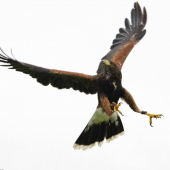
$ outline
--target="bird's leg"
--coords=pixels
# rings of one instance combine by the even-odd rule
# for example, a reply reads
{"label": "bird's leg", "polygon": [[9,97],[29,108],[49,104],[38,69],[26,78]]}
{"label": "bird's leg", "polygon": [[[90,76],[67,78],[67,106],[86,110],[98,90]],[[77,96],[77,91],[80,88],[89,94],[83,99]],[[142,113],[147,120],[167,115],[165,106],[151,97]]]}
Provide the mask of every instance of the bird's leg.
{"label": "bird's leg", "polygon": [[125,100],[132,110],[139,113],[144,114],[148,116],[149,116],[150,122],[151,127],[152,125],[152,118],[162,118],[160,117],[164,115],[160,114],[150,114],[144,111],[141,111],[136,104],[131,94],[125,89],[124,90],[124,96],[122,97],[121,98]]}
{"label": "bird's leg", "polygon": [[157,118],[155,119],[160,118],[162,118],[160,117],[164,115],[160,114],[150,114],[145,111],[142,111],[141,114],[145,114],[145,115],[149,116],[150,122],[150,126],[153,127],[152,124],[152,118]]}
{"label": "bird's leg", "polygon": [[101,104],[105,111],[108,116],[111,117],[113,113],[113,112],[110,106],[110,103],[107,97],[104,93],[101,93],[99,96],[99,97]]}
{"label": "bird's leg", "polygon": [[119,111],[119,107],[120,107],[122,103],[121,102],[118,104],[117,105],[114,101],[113,103],[112,101],[111,108],[113,111],[113,112],[117,111],[123,116],[124,116],[120,110]]}

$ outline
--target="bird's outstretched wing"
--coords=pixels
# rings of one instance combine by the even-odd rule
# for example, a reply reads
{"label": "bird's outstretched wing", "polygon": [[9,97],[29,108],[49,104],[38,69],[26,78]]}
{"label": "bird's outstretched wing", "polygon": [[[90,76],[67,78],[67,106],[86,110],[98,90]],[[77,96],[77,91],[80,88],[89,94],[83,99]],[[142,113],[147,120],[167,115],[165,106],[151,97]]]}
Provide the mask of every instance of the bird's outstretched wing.
{"label": "bird's outstretched wing", "polygon": [[[136,43],[142,39],[146,32],[147,31],[142,29],[145,27],[147,19],[147,15],[145,7],[143,9],[143,14],[140,7],[140,6],[136,1],[134,4],[134,7],[131,12],[131,24],[127,18],[125,20],[125,24],[126,28],[121,28],[120,27],[119,32],[116,36],[116,39],[113,40],[113,43],[111,47],[109,48],[111,49],[109,53],[105,55],[102,59],[106,59],[111,61],[121,68],[122,68],[124,62],[129,53],[136,44]],[[99,74],[104,71],[104,67],[102,63],[102,61],[99,65],[97,72]]]}
{"label": "bird's outstretched wing", "polygon": [[17,71],[22,72],[26,74],[29,74],[32,78],[36,78],[38,82],[45,86],[49,85],[50,83],[53,87],[57,87],[59,89],[67,88],[65,89],[73,88],[74,90],[78,90],[87,94],[95,94],[97,91],[96,76],[84,75],[86,74],[70,72],[57,70],[49,69],[44,68],[21,62],[18,61],[11,58],[4,53],[4,55],[0,54],[0,62],[7,63],[4,65],[0,65],[10,67],[9,69],[14,69]]}

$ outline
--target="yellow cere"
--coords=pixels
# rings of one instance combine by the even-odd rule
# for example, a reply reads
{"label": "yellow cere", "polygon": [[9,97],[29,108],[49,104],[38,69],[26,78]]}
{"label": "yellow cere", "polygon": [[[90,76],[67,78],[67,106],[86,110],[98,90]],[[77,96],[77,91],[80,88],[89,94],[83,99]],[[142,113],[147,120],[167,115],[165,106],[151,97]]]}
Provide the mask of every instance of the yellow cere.
{"label": "yellow cere", "polygon": [[109,60],[105,60],[105,65],[110,65],[110,61]]}

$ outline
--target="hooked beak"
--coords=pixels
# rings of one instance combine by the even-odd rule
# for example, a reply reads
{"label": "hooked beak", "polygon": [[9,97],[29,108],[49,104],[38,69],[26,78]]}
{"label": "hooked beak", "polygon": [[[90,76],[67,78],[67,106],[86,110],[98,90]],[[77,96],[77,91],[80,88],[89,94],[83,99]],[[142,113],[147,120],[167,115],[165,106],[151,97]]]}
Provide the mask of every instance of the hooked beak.
{"label": "hooked beak", "polygon": [[106,59],[102,60],[102,62],[104,65],[108,65],[109,66],[110,65],[110,61],[108,60],[104,60]]}

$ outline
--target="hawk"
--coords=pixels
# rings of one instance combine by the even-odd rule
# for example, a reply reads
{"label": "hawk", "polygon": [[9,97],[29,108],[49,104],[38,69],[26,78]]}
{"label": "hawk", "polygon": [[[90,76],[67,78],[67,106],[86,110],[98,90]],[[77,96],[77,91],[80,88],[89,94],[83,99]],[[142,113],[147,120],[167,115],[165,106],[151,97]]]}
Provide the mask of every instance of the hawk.
{"label": "hawk", "polygon": [[131,23],[126,17],[125,22],[125,28],[120,28],[118,33],[113,41],[112,45],[109,52],[102,58],[97,71],[97,74],[92,76],[80,73],[71,72],[44,68],[22,62],[21,62],[6,55],[1,48],[0,61],[7,64],[2,65],[23,73],[28,74],[33,78],[37,79],[37,83],[38,82],[45,86],[50,84],[54,87],[56,87],[59,89],[67,89],[71,88],[77,90],[86,94],[98,94],[98,105],[95,112],[88,123],[85,128],[80,135],[73,146],[76,149],[81,149],[85,150],[93,147],[97,142],[100,147],[102,145],[105,138],[109,142],[125,132],[119,114],[122,114],[119,108],[121,104],[117,102],[120,98],[124,100],[130,107],[133,111],[145,115],[149,116],[150,120],[150,124],[152,127],[152,118],[161,118],[162,114],[150,114],[145,111],[140,110],[134,100],[132,96],[128,90],[122,86],[122,75],[121,70],[126,59],[128,55],[133,48],[144,36],[146,32],[144,28],[146,24],[147,19],[147,15],[145,7],[144,7],[142,12],[140,5],[135,1],[134,7],[131,11]]}

